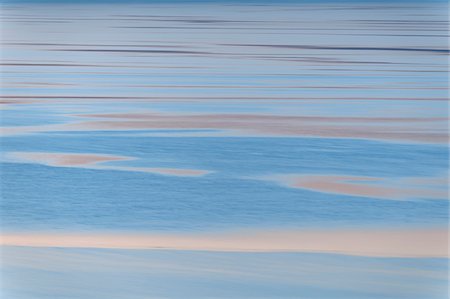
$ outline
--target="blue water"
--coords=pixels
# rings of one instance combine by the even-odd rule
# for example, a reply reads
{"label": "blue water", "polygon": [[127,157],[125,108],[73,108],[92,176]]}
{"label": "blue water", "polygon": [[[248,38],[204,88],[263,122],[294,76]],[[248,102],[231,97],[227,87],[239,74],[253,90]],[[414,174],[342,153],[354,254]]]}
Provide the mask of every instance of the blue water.
{"label": "blue water", "polygon": [[[446,281],[448,260],[442,259],[408,259],[351,257],[329,254],[267,253],[242,253],[171,251],[155,250],[151,251],[72,249],[53,248],[49,249],[7,248],[3,254],[6,259],[4,274],[5,294],[17,299],[30,298],[31,293],[35,299],[61,297],[93,299],[106,295],[113,299],[130,298],[286,298],[398,299],[402,298],[424,299],[443,299],[447,291]],[[46,260],[46,271],[37,271],[36,266],[41,267],[39,260]],[[16,281],[22,281],[23,285],[17,288]]]}
{"label": "blue water", "polygon": [[[7,0],[1,10],[2,48],[0,115],[0,231],[5,234],[29,233],[38,238],[50,233],[141,235],[217,234],[237,231],[336,230],[337,234],[356,229],[367,232],[426,229],[447,229],[449,219],[448,182],[449,158],[448,137],[448,5],[447,1],[292,1],[143,1],[69,1]],[[448,297],[448,258],[394,256],[390,257],[358,256],[331,253],[227,252],[146,249],[138,250],[60,247],[0,246],[0,298],[11,299],[213,299],[341,299],[442,299]],[[363,188],[379,186],[387,195],[352,195],[351,189],[333,193],[319,188],[295,188],[278,178],[315,175],[370,178],[376,181],[353,181],[350,186]],[[135,159],[64,167],[56,162],[17,158],[17,151],[23,155],[32,153],[116,155]],[[134,171],[145,168],[209,170],[200,176],[180,176]],[[438,249],[427,243],[424,250],[445,252],[441,242]],[[441,192],[437,199],[431,191]]]}
{"label": "blue water", "polygon": [[5,228],[21,229],[126,230],[165,231],[271,227],[387,226],[392,225],[445,225],[448,220],[448,201],[420,199],[408,201],[398,201],[321,193],[298,189],[291,189],[256,178],[272,174],[327,174],[384,177],[430,177],[445,174],[447,167],[445,160],[449,150],[443,146],[397,144],[369,141],[337,139],[300,138],[192,138],[106,136],[90,134],[55,134],[21,137],[10,137],[4,140],[3,147],[6,151],[55,152],[70,152],[82,147],[82,152],[132,156],[140,160],[109,163],[155,167],[205,169],[215,172],[202,177],[188,178],[147,173],[55,167],[31,164],[4,163],[1,168],[5,178],[3,182],[2,220]]}

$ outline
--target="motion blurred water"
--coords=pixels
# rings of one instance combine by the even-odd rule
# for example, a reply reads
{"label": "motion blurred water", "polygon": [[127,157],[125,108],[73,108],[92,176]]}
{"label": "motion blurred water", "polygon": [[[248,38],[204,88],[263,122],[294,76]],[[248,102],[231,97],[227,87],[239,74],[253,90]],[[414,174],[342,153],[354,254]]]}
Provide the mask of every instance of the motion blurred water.
{"label": "motion blurred water", "polygon": [[[138,2],[130,4],[111,3],[29,2],[5,3],[2,8],[1,185],[1,224],[3,233],[46,232],[211,233],[225,231],[279,229],[333,229],[446,228],[448,223],[448,197],[435,194],[448,194],[448,10],[446,2],[393,1],[305,2]],[[245,260],[252,266],[263,259],[256,253],[243,254],[168,252],[199,267],[200,255],[213,255],[218,268],[229,270],[206,282],[204,270],[189,278],[190,270],[175,268],[163,278],[183,285],[183,292],[170,292],[166,285],[136,286],[129,282],[114,297],[112,289],[89,286],[81,294],[68,282],[79,269],[64,270],[64,287],[55,292],[52,277],[35,282],[33,278],[47,267],[5,263],[5,298],[297,298],[426,298],[445,298],[447,278],[441,273],[448,260],[423,259],[412,272],[419,276],[421,291],[412,291],[410,278],[402,263],[410,260],[345,257],[354,267],[345,274],[372,270],[380,274],[367,273],[360,288],[345,279],[340,286],[330,273],[342,273],[341,255],[315,255],[314,267],[280,262],[309,260],[309,256],[278,253],[266,258],[280,268],[267,268],[268,278],[254,276],[232,292],[214,292],[235,286],[243,272],[232,267]],[[337,182],[327,182],[306,188],[284,178],[310,176],[341,177]],[[17,257],[36,259],[32,248],[8,247],[3,259],[15,261]],[[101,249],[77,253],[82,261],[106,254]],[[104,267],[85,272],[108,280]],[[88,157],[127,157],[127,159],[93,162]],[[116,253],[127,263],[136,252],[124,250]],[[148,252],[144,263],[154,263],[160,253]],[[154,282],[162,278],[158,269],[152,269],[149,279]],[[388,191],[382,197],[370,192],[375,185]],[[305,280],[304,273],[313,273],[316,266],[319,274],[313,281]],[[73,162],[75,154],[83,154],[86,160]],[[69,252],[59,263],[71,264]],[[44,249],[45,259],[52,255],[52,249]],[[286,275],[286,280],[273,280],[276,275]],[[295,284],[288,275],[304,283]],[[390,275],[396,276],[387,288]],[[202,280],[209,288],[198,287]],[[340,265],[332,269],[322,265]]]}

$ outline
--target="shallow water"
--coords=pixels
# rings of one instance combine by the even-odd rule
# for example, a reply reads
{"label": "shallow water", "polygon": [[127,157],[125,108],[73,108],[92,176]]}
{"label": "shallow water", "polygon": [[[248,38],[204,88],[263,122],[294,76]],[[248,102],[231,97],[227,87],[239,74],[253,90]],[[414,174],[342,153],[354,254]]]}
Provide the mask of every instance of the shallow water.
{"label": "shallow water", "polygon": [[430,240],[428,258],[408,257],[409,248],[384,248],[380,258],[366,249],[357,254],[364,242],[352,236],[353,251],[334,253],[302,249],[288,254],[281,249],[264,252],[212,252],[200,246],[196,250],[164,249],[75,249],[77,243],[54,249],[60,235],[71,234],[163,236],[208,236],[207,244],[224,233],[298,232],[299,239],[304,232],[336,233],[336,237],[358,229],[374,240],[387,231],[404,230],[413,234],[422,229],[447,230],[448,216],[448,11],[446,2],[384,1],[249,3],[226,2],[114,3],[50,3],[10,1],[2,7],[1,175],[1,227],[3,234],[34,234],[38,239],[49,234],[56,240],[40,248],[22,239],[15,244],[3,243],[2,292],[6,298],[418,298],[446,298],[447,257],[436,253],[447,251],[442,239]]}

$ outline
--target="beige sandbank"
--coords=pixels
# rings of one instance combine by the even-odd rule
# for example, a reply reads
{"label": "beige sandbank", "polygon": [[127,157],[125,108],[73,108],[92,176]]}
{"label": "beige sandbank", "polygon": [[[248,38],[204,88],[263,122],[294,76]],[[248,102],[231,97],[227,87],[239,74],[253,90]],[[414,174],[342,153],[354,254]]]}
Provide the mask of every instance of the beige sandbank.
{"label": "beige sandbank", "polygon": [[361,256],[386,257],[448,258],[448,229],[393,229],[325,230],[314,230],[250,231],[208,234],[129,234],[121,233],[111,234],[40,233],[29,233],[1,234],[0,244],[4,246],[49,247],[90,248],[189,250],[198,251],[268,252],[304,252],[327,253]]}
{"label": "beige sandbank", "polygon": [[150,167],[135,167],[118,165],[102,164],[108,162],[132,160],[137,159],[132,157],[97,154],[75,153],[60,153],[38,152],[12,152],[7,155],[14,160],[17,160],[21,162],[41,164],[56,167],[66,167],[83,168],[103,170],[130,171],[135,172],[143,172],[163,175],[182,176],[202,176],[213,172],[208,170],[193,169]]}
{"label": "beige sandbank", "polygon": [[91,165],[104,162],[127,160],[132,160],[133,158],[121,156],[93,154],[73,153],[35,152],[12,152],[10,156],[26,161],[53,166],[74,166],[72,167],[80,166]]}
{"label": "beige sandbank", "polygon": [[398,200],[405,200],[414,198],[437,199],[448,199],[448,183],[446,179],[441,177],[433,178],[410,177],[391,179],[376,177],[346,176],[338,175],[275,175],[267,178],[289,187],[310,190],[320,192],[365,197]]}
{"label": "beige sandbank", "polygon": [[443,143],[448,141],[448,135],[438,129],[445,127],[447,119],[443,118],[389,118],[367,117],[322,117],[256,114],[199,114],[195,115],[142,113],[112,113],[108,114],[88,114],[83,116],[97,119],[64,125],[67,130],[135,130],[158,129],[212,129],[240,131],[244,134],[249,134],[265,136],[300,136],[323,137],[376,139],[400,141],[409,141],[433,143]]}
{"label": "beige sandbank", "polygon": [[238,135],[247,136],[290,136],[295,137],[300,136],[330,138],[350,138],[384,140],[407,142],[442,143],[448,142],[447,127],[448,118],[430,118],[366,117],[327,117],[276,115],[264,114],[185,114],[151,113],[110,113],[106,114],[94,114],[72,115],[84,120],[61,124],[23,127],[5,127],[1,129],[2,135],[10,135],[62,131],[108,131],[151,130],[163,129],[172,130],[195,129],[227,130],[234,132]]}

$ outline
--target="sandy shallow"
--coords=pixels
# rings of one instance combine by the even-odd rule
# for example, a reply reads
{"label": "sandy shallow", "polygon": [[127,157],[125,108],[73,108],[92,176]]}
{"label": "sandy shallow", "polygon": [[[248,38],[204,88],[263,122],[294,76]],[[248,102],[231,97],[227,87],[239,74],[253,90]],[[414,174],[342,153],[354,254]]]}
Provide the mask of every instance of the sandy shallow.
{"label": "sandy shallow", "polygon": [[108,155],[91,154],[73,153],[60,153],[38,152],[15,152],[10,154],[12,157],[20,159],[26,161],[53,166],[75,166],[73,167],[80,166],[91,165],[104,162],[117,161],[129,160],[134,159],[129,157]]}
{"label": "sandy shallow", "polygon": [[338,138],[350,138],[384,140],[400,142],[445,143],[449,141],[446,132],[447,118],[438,117],[430,118],[398,117],[322,117],[260,114],[196,114],[140,113],[110,113],[108,114],[90,114],[72,115],[84,120],[59,124],[32,126],[10,127],[1,127],[1,135],[15,135],[45,132],[70,131],[118,131],[141,130],[153,130],[166,129],[170,130],[199,129],[224,130],[233,132],[237,136],[276,136]]}
{"label": "sandy shallow", "polygon": [[383,230],[309,230],[287,231],[249,231],[229,233],[207,234],[146,234],[104,233],[100,234],[90,233],[81,234],[71,233],[26,233],[2,234],[0,244],[4,246],[50,247],[135,249],[161,249],[207,251],[258,252],[305,252],[328,253],[361,256],[386,257],[434,257],[439,258],[448,257],[448,229],[443,229],[387,229]]}
{"label": "sandy shallow", "polygon": [[271,180],[292,188],[304,189],[319,192],[346,195],[362,197],[376,198],[396,200],[406,200],[415,198],[438,199],[445,200],[449,198],[447,182],[445,177],[427,178],[416,177],[396,178],[391,178],[336,175],[317,175],[313,174],[305,175],[275,175],[266,179]]}
{"label": "sandy shallow", "polygon": [[83,168],[103,170],[130,171],[135,172],[143,172],[162,175],[185,176],[203,176],[212,172],[208,170],[173,168],[151,167],[136,167],[117,165],[105,165],[102,163],[109,162],[118,161],[135,160],[136,158],[132,157],[94,154],[74,153],[60,153],[38,152],[13,152],[8,154],[11,159],[27,163],[34,163],[57,167],[66,167]]}

